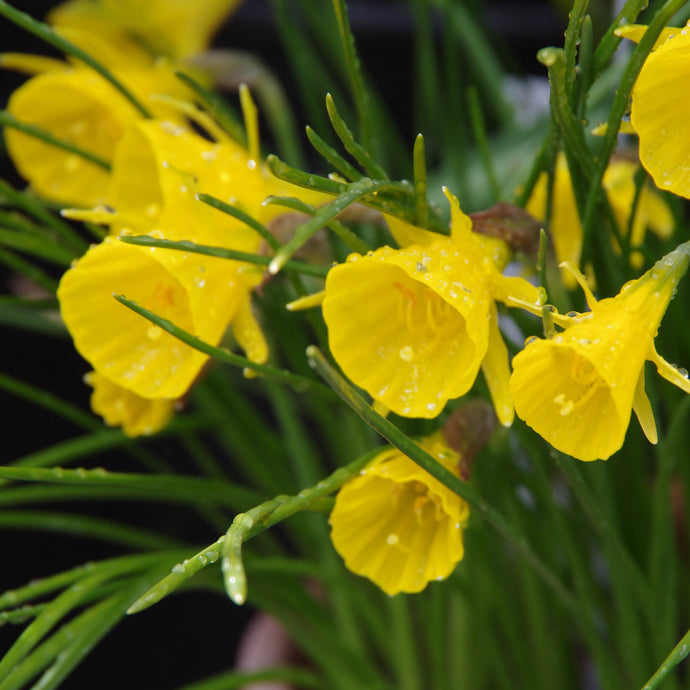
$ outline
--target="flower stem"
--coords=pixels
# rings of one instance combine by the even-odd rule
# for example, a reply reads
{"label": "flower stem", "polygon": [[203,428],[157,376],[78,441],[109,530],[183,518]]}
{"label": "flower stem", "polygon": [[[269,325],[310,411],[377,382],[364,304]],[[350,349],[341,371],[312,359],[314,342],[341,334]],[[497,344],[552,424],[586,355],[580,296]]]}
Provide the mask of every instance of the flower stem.
{"label": "flower stem", "polygon": [[661,683],[676,666],[684,659],[685,659],[690,651],[690,629],[683,637],[657,670],[654,674],[643,687],[642,690],[654,690],[659,687]]}

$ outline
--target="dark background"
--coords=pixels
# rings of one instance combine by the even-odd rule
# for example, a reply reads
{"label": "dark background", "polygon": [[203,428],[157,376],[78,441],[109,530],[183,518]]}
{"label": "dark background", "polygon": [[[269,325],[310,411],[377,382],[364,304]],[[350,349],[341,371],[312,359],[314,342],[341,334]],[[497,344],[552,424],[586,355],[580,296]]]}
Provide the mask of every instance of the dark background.
{"label": "dark background", "polygon": [[[169,598],[148,611],[124,621],[95,650],[64,684],[68,688],[175,688],[208,674],[220,672],[233,662],[236,640],[251,610],[237,609],[224,598],[209,594],[191,593]],[[348,2],[351,23],[363,65],[398,119],[401,130],[411,142],[414,135],[409,96],[412,33],[411,16],[404,2],[364,0]],[[67,338],[16,331],[1,323],[0,371],[52,391],[88,409],[88,391],[81,379],[87,368]],[[565,19],[547,2],[487,2],[482,12],[495,42],[504,46],[503,61],[516,73],[544,73],[534,57],[541,46],[561,44]],[[32,577],[60,571],[89,560],[115,555],[119,550],[89,540],[26,532],[1,532],[0,537],[4,559],[0,571],[0,591],[22,585]],[[79,434],[79,429],[32,405],[0,392],[4,434],[0,460],[3,464]],[[294,89],[278,35],[272,25],[269,3],[261,0],[247,0],[217,36],[215,45],[256,52],[278,75],[288,90]],[[180,517],[167,507],[117,504],[103,509],[113,518],[127,510],[128,519],[165,521],[173,525]],[[0,18],[1,51],[48,52],[40,42]],[[22,82],[21,76],[0,72],[0,100],[4,103],[10,91]],[[14,4],[39,19],[55,2],[23,2]],[[112,470],[133,471],[117,453],[97,461]],[[0,654],[19,634],[18,627],[0,627]],[[1,176],[15,184],[21,184],[6,159],[0,162]],[[2,270],[3,293],[12,290],[8,274]],[[180,531],[194,533],[195,525],[179,524]],[[199,543],[209,542],[207,533],[199,532]]]}

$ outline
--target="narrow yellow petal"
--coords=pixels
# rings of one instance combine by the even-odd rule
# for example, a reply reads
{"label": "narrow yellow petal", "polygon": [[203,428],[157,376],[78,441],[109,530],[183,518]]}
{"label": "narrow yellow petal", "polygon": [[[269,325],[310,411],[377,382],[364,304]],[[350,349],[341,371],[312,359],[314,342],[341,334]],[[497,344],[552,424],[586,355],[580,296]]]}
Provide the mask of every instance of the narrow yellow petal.
{"label": "narrow yellow petal", "polygon": [[509,356],[499,328],[497,311],[494,304],[490,312],[489,341],[487,351],[481,366],[489,389],[495,411],[499,421],[503,426],[510,427],[514,419],[514,410],[510,388],[510,377]]}
{"label": "narrow yellow petal", "polygon": [[[548,177],[546,173],[541,174],[527,203],[525,209],[536,218],[548,224],[557,262],[568,262],[577,267],[580,265],[583,237],[581,224],[569,169],[565,155],[560,152],[556,161],[552,191],[551,217],[547,218]],[[561,276],[565,286],[572,290],[576,284],[571,273],[561,270]]]}
{"label": "narrow yellow petal", "polygon": [[657,443],[658,437],[652,408],[648,397],[645,390],[645,383],[644,379],[645,373],[643,368],[640,373],[635,391],[633,405],[633,409],[644,433],[647,439],[653,444]]}
{"label": "narrow yellow petal", "polygon": [[254,161],[256,165],[260,159],[260,146],[259,131],[258,112],[250,92],[249,87],[245,84],[241,84],[239,89],[240,101],[247,137],[249,159]]}
{"label": "narrow yellow petal", "polygon": [[[628,39],[638,44],[648,28],[648,25],[630,24],[617,28],[614,32],[616,36]],[[681,28],[671,27],[665,27],[660,34],[654,45],[655,48],[664,43],[670,37],[681,31]]]}
{"label": "narrow yellow petal", "polygon": [[451,236],[453,240],[460,243],[466,240],[467,237],[472,236],[472,221],[469,216],[462,212],[458,199],[451,193],[447,187],[443,187],[443,192],[450,204],[451,210]]}
{"label": "narrow yellow petal", "polygon": [[439,239],[439,234],[415,226],[391,215],[384,214],[384,217],[390,231],[399,247],[404,247],[414,245],[429,246]]}
{"label": "narrow yellow petal", "polygon": [[233,334],[238,343],[245,353],[247,358],[256,364],[264,364],[268,358],[268,345],[260,325],[252,310],[250,294],[246,292],[241,296],[237,310],[231,324]]}
{"label": "narrow yellow petal", "polygon": [[90,209],[81,209],[67,208],[61,210],[60,215],[65,218],[72,220],[98,224],[108,225],[114,222],[118,216],[117,212],[105,206],[101,206]]}
{"label": "narrow yellow petal", "polygon": [[[633,127],[629,120],[622,120],[619,126],[618,132],[621,134],[637,134]],[[608,128],[607,123],[601,123],[595,127],[591,130],[591,134],[595,136],[604,136]]]}
{"label": "narrow yellow petal", "polygon": [[665,379],[685,392],[690,394],[690,381],[687,370],[679,367],[670,363],[660,355],[654,348],[650,355],[650,359],[656,366],[658,373]]}
{"label": "narrow yellow petal", "polygon": [[589,308],[592,309],[597,304],[597,300],[591,290],[587,279],[582,272],[569,262],[566,261],[559,264],[560,268],[565,269],[572,275],[583,291]]}
{"label": "narrow yellow petal", "polygon": [[66,67],[66,63],[64,61],[39,55],[20,53],[2,53],[0,56],[0,66],[1,68],[29,74],[37,74],[45,72],[58,71],[64,71]]}
{"label": "narrow yellow petal", "polygon": [[290,311],[297,311],[311,308],[319,306],[322,304],[325,296],[325,291],[322,291],[301,297],[286,304],[286,309]]}

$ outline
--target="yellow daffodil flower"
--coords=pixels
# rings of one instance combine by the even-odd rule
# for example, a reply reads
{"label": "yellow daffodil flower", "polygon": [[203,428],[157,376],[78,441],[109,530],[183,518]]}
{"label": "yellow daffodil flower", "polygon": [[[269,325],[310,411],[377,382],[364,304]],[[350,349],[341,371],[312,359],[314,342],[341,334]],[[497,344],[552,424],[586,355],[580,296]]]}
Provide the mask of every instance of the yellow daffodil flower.
{"label": "yellow daffodil flower", "polygon": [[[6,109],[21,123],[34,126],[69,144],[73,145],[95,156],[108,164],[112,162],[116,146],[127,128],[142,118],[141,113],[105,79],[89,68],[62,63],[64,69],[50,69],[29,79],[11,95]],[[6,128],[5,135],[8,152],[19,172],[31,185],[37,194],[47,199],[86,207],[105,203],[110,174],[107,169],[79,155],[51,145],[36,137],[12,128]],[[182,124],[183,118],[166,103],[151,100],[150,95],[164,93],[180,98],[188,97],[188,90],[175,76],[171,67],[163,63],[154,64],[150,62],[143,67],[129,67],[112,70],[116,75],[154,115]],[[10,61],[10,66],[21,68],[27,61],[14,55]]]}
{"label": "yellow daffodil flower", "polygon": [[687,136],[687,122],[690,111],[690,101],[687,96],[686,85],[690,76],[690,27],[670,31],[665,41],[649,54],[639,74],[632,92],[631,122],[639,138],[639,153],[641,162],[659,188],[690,199],[690,167],[688,161],[690,154],[690,140]]}
{"label": "yellow daffodil flower", "polygon": [[183,395],[198,375],[208,356],[190,347],[114,300],[112,294],[122,294],[210,344],[217,344],[229,324],[237,319],[242,328],[237,340],[255,361],[266,361],[267,349],[259,326],[248,327],[247,322],[255,324],[250,305],[249,291],[261,275],[239,263],[197,255],[178,258],[179,252],[128,245],[110,237],[91,248],[62,278],[58,292],[62,317],[80,354],[99,372],[115,383],[143,397],[175,399]]}
{"label": "yellow daffodil flower", "polygon": [[499,330],[495,299],[510,305],[515,299],[537,305],[540,291],[524,279],[504,277],[501,273],[509,258],[504,242],[472,233],[470,219],[460,210],[457,199],[448,194],[452,213],[452,236],[446,237],[408,226],[394,226],[393,233],[405,242],[418,238],[419,244],[410,244],[398,250],[386,246],[364,256],[352,254],[345,263],[332,268],[327,277],[323,302],[323,313],[328,329],[331,352],[345,374],[381,404],[398,414],[411,417],[434,418],[441,412],[447,400],[458,397],[470,390],[481,366],[485,375],[499,420],[507,426],[513,421],[513,409],[508,388],[509,373],[507,352]]}
{"label": "yellow daffodil flower", "polygon": [[134,437],[153,434],[165,427],[173,416],[176,401],[165,399],[146,399],[112,382],[104,376],[96,372],[91,372],[85,376],[85,382],[93,388],[90,402],[94,412],[100,415],[108,426],[121,426],[123,431],[127,436]]}
{"label": "yellow daffodil flower", "polygon": [[[552,194],[552,210],[549,225],[557,261],[579,267],[582,251],[583,233],[566,158],[561,152],[557,157]],[[635,196],[635,184],[634,177],[638,167],[633,161],[616,157],[609,164],[603,177],[603,186],[621,232],[626,233]],[[630,244],[633,249],[641,246],[644,240],[645,231],[649,228],[662,238],[667,238],[673,230],[673,217],[670,210],[659,194],[646,184],[640,192],[630,238]],[[544,172],[539,178],[525,208],[536,218],[546,222],[548,178]],[[562,276],[564,284],[571,289],[575,287],[576,282],[571,273],[564,270]],[[641,262],[641,255],[633,250],[631,257],[632,265],[639,266]]]}
{"label": "yellow daffodil flower", "polygon": [[178,58],[183,58],[205,50],[208,46],[214,33],[242,0],[199,0],[192,2],[185,0],[149,0],[145,3],[138,0],[69,0],[56,8],[48,16],[50,23],[59,26],[77,27],[100,34],[106,33],[118,41],[133,39],[146,46],[152,54]]}
{"label": "yellow daffodil flower", "polygon": [[248,358],[262,364],[268,357],[267,343],[251,308],[250,292],[260,281],[264,271],[252,265],[168,249],[127,245],[114,238],[119,234],[148,234],[159,239],[184,240],[247,252],[258,252],[263,238],[242,222],[199,201],[195,195],[204,192],[235,204],[263,223],[285,211],[279,206],[261,204],[268,195],[297,195],[314,204],[325,197],[301,190],[274,177],[262,162],[251,157],[248,151],[227,137],[219,142],[210,141],[171,121],[141,120],[122,137],[114,156],[107,208],[66,213],[69,217],[109,225],[112,237],[92,248],[63,276],[58,292],[62,316],[77,348],[94,369],[118,385],[144,398],[176,399],[184,395],[209,357],[189,347],[114,300],[112,294],[122,294],[215,346],[229,325]]}
{"label": "yellow daffodil flower", "polygon": [[[555,255],[559,263],[566,262],[579,267],[582,249],[583,233],[566,158],[563,153],[559,153],[555,166],[552,195],[551,217],[547,220],[548,175],[542,172],[524,208],[534,217],[549,224]],[[561,275],[567,287],[571,288],[575,286],[575,282],[569,273],[565,272]]]}
{"label": "yellow daffodil flower", "polygon": [[596,301],[581,274],[572,268],[585,292],[591,311],[568,319],[565,330],[547,339],[534,338],[513,360],[513,372],[510,384],[517,415],[558,450],[581,460],[607,459],[622,446],[633,409],[648,439],[654,444],[657,439],[654,418],[644,385],[644,362],[652,360],[661,376],[690,394],[690,382],[681,370],[673,367],[656,352],[654,341],[660,322],[674,293],[677,283],[687,269],[690,253],[690,244],[686,243],[659,261],[639,279],[626,283],[616,297]]}
{"label": "yellow daffodil flower", "polygon": [[[251,311],[249,291],[260,282],[263,270],[251,265],[174,250],[127,245],[112,237],[92,248],[63,276],[58,293],[62,315],[78,349],[94,368],[115,383],[145,398],[178,398],[186,392],[208,358],[114,301],[111,294],[122,294],[211,344],[217,343],[230,323],[239,344],[253,361],[265,362],[268,354],[265,339]],[[267,220],[283,210],[277,206],[261,206],[263,199],[271,193],[294,193],[296,188],[273,177],[242,148],[231,142],[214,143],[168,122],[142,121],[124,136],[114,160],[110,197],[115,211],[76,212],[72,217],[110,223],[112,233],[145,234],[167,239],[184,240],[254,253],[260,248],[261,237],[239,221],[196,200],[196,192],[206,192],[224,199],[231,199],[260,220]]]}
{"label": "yellow daffodil flower", "polygon": [[[389,595],[419,592],[431,581],[447,578],[464,555],[463,530],[469,518],[469,505],[395,448],[383,451],[356,477],[345,484],[337,494],[335,505],[330,515],[331,537],[334,546],[352,572],[370,579]],[[459,455],[445,445],[441,431],[419,442],[421,446],[458,477]]]}
{"label": "yellow daffodil flower", "polygon": [[245,251],[258,251],[261,240],[260,236],[238,220],[198,201],[196,195],[202,192],[237,206],[263,224],[286,211],[278,205],[263,205],[263,201],[270,195],[298,196],[308,203],[322,203],[327,197],[306,190],[302,190],[273,176],[264,163],[227,136],[218,142],[210,141],[174,122],[149,120],[139,122],[127,132],[118,146],[113,159],[112,181],[107,195],[108,205],[115,210],[109,222],[112,234],[159,232],[168,239],[192,239],[191,233],[200,244],[215,244]]}

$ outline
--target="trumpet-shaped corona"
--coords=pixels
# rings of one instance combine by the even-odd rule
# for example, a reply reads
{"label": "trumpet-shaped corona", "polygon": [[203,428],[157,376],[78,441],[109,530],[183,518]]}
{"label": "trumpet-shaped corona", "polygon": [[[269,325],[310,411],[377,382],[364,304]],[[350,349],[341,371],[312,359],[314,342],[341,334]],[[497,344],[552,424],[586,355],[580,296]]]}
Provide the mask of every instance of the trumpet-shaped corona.
{"label": "trumpet-shaped corona", "polygon": [[[340,489],[330,519],[332,543],[350,570],[371,580],[389,595],[419,592],[431,581],[446,578],[464,556],[463,531],[469,517],[469,505],[395,448],[381,452],[359,475],[348,482]],[[458,477],[459,455],[445,445],[441,431],[419,442],[421,446]]]}
{"label": "trumpet-shaped corona", "polygon": [[564,331],[545,339],[534,338],[513,360],[513,372],[510,385],[517,415],[558,450],[581,460],[607,459],[622,446],[633,409],[648,439],[655,444],[657,437],[653,414],[644,387],[644,362],[653,361],[660,375],[690,394],[690,380],[655,352],[654,340],[658,327],[672,297],[678,281],[687,269],[690,246],[686,243],[659,261],[639,279],[627,283],[616,297],[596,301],[587,287],[583,276],[576,274],[586,292],[591,311],[574,317]]}
{"label": "trumpet-shaped corona", "polygon": [[390,410],[404,416],[434,418],[441,412],[447,400],[461,396],[471,388],[480,368],[484,369],[499,420],[508,426],[512,421],[513,410],[508,389],[509,374],[507,353],[498,328],[496,299],[509,303],[512,297],[535,304],[540,300],[537,289],[522,279],[502,277],[501,271],[507,260],[507,249],[501,241],[472,234],[470,219],[462,213],[455,198],[451,198],[453,236],[443,237],[407,226],[392,228],[397,237],[421,242],[398,249],[383,247],[365,256],[351,255],[346,263],[334,267],[327,276],[323,312],[329,333],[329,345],[335,359],[349,378]]}

